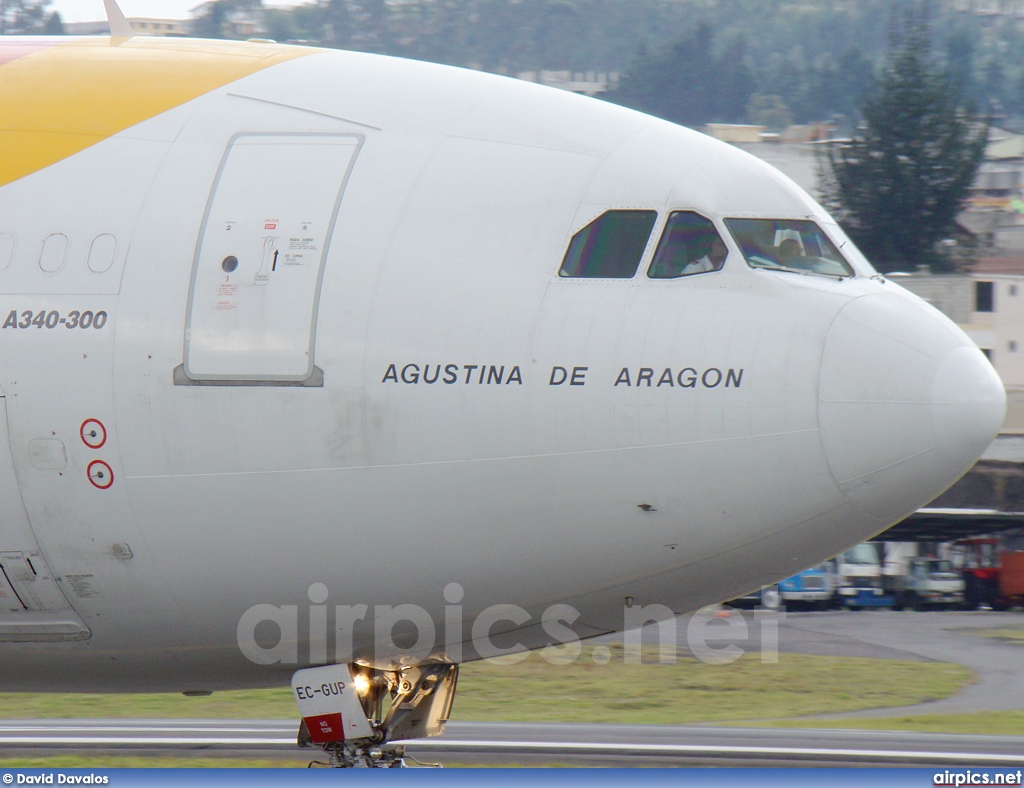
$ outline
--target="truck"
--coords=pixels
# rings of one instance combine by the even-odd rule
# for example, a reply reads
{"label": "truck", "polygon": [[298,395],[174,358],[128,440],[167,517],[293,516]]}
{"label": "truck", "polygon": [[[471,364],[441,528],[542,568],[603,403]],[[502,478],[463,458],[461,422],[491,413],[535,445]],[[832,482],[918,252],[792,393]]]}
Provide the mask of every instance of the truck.
{"label": "truck", "polygon": [[836,564],[835,581],[835,603],[853,610],[870,607],[892,607],[895,601],[892,595],[886,594],[882,582],[882,566],[876,546],[870,543],[862,543],[842,553],[834,559]]}
{"label": "truck", "polygon": [[1024,552],[1008,552],[1000,554],[1000,566],[999,583],[1000,593],[998,602],[1007,608],[1015,606],[1024,606]]}
{"label": "truck", "polygon": [[968,609],[987,608],[995,609],[999,607],[1001,566],[998,540],[992,537],[974,537],[957,540],[953,545],[951,555],[955,565],[959,568],[965,583],[965,605]]}
{"label": "truck", "polygon": [[722,603],[737,609],[752,609],[775,610],[779,608],[781,599],[778,584],[771,584],[750,592],[743,596]]}
{"label": "truck", "polygon": [[895,585],[892,591],[895,597],[896,609],[901,610],[907,608],[918,610],[929,608],[935,609],[961,607],[964,603],[965,582],[960,574],[954,570],[952,563],[948,560],[929,557],[913,557],[906,560],[903,571],[895,580]]}
{"label": "truck", "polygon": [[981,607],[1001,610],[1024,605],[1024,552],[1001,552],[998,539],[990,537],[976,537],[958,540],[952,547],[952,556],[955,566],[959,566],[965,585],[965,606],[970,609]]}
{"label": "truck", "polygon": [[831,562],[823,562],[779,583],[778,592],[782,602],[790,609],[812,609],[825,610],[830,604],[835,592],[834,568]]}

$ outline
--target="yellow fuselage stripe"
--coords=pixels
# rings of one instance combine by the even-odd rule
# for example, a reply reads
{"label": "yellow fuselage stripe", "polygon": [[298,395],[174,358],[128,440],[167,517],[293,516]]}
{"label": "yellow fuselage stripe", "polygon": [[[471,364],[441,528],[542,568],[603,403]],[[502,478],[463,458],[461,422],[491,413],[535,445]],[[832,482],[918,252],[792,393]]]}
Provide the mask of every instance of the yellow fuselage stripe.
{"label": "yellow fuselage stripe", "polygon": [[0,44],[0,187],[66,158],[131,127],[246,76],[285,61],[311,54],[314,50],[260,43],[220,42],[135,38],[129,39],[105,38],[97,39],[48,39],[44,47],[5,61],[16,45]]}

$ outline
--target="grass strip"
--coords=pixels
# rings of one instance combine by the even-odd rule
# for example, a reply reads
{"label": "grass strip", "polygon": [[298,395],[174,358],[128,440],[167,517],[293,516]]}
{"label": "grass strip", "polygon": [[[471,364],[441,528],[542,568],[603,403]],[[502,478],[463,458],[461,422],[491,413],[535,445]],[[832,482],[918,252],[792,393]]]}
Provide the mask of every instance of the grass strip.
{"label": "grass strip", "polygon": [[[103,769],[126,768],[138,769],[199,768],[307,768],[310,760],[325,760],[324,756],[314,753],[295,758],[245,760],[235,757],[208,757],[196,758],[185,756],[129,756],[125,757],[82,754],[67,755],[59,754],[48,756],[0,758],[0,769],[44,769],[48,770],[71,769]],[[557,762],[508,763],[501,761],[495,763],[450,761],[442,759],[444,768],[483,768],[497,766],[501,768],[589,768],[585,765]],[[408,766],[419,768],[417,764],[407,761]]]}
{"label": "grass strip", "polygon": [[1024,711],[1007,710],[943,715],[911,715],[898,717],[862,718],[835,720],[775,720],[757,724],[768,727],[903,731],[933,733],[1024,736]]}
{"label": "grass strip", "polygon": [[242,759],[235,757],[206,757],[196,758],[185,756],[108,756],[100,754],[57,754],[28,757],[0,757],[0,769],[26,769],[149,768],[306,768],[308,761],[315,757],[309,757],[304,760],[288,759]]}
{"label": "grass strip", "polygon": [[297,731],[298,721],[298,710],[289,688],[219,692],[207,697],[188,697],[178,694],[100,694],[0,693],[0,719],[147,719],[284,719],[295,718]]}
{"label": "grass strip", "polygon": [[647,653],[643,664],[625,664],[621,648],[614,648],[608,664],[595,664],[593,648],[585,648],[580,658],[566,665],[550,665],[535,652],[518,664],[472,663],[463,667],[453,715],[454,720],[498,721],[601,722],[627,724],[682,724],[797,717],[914,704],[947,697],[972,681],[972,674],[962,666],[945,663],[781,654],[777,664],[762,663],[757,655],[744,656],[730,664],[714,665],[683,657],[668,665],[654,663],[655,653]]}
{"label": "grass strip", "polygon": [[[462,669],[452,719],[471,721],[527,721],[677,724],[788,718],[914,704],[948,697],[973,679],[965,667],[943,663],[781,654],[777,664],[762,663],[757,655],[747,655],[729,664],[715,665],[680,657],[672,664],[658,664],[656,651],[645,652],[642,664],[627,664],[622,647],[585,647],[579,658],[567,664],[550,664],[535,652],[513,665],[490,661],[468,663]],[[120,718],[297,719],[297,712],[289,689],[223,692],[209,697],[188,698],[173,694],[69,695],[0,693],[0,718]]]}
{"label": "grass strip", "polygon": [[1015,643],[1024,645],[1024,629],[1012,628],[1002,628],[998,629],[973,629],[959,630],[966,633],[996,639],[1005,642]]}

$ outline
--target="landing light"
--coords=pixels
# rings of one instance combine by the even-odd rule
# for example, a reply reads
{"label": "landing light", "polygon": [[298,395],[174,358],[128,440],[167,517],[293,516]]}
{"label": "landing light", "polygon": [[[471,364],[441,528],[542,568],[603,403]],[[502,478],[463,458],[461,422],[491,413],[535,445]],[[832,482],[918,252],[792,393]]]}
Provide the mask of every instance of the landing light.
{"label": "landing light", "polygon": [[362,697],[366,696],[370,691],[372,684],[371,680],[365,673],[360,673],[353,678],[353,685],[357,694]]}

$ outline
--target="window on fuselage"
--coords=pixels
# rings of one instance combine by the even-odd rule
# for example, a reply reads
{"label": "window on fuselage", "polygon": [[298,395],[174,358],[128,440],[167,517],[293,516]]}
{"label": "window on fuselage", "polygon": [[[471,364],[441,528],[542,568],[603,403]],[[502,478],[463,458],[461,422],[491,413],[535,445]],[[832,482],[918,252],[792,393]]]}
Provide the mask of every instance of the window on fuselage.
{"label": "window on fuselage", "polygon": [[653,279],[667,279],[720,270],[727,256],[727,248],[711,221],[693,212],[678,211],[670,214],[646,276]]}
{"label": "window on fuselage", "polygon": [[832,242],[815,222],[808,220],[742,219],[725,219],[726,224],[751,267],[843,277],[855,275],[853,269]]}
{"label": "window on fuselage", "polygon": [[657,217],[657,211],[629,210],[612,210],[604,213],[574,235],[563,260],[559,274],[564,277],[595,278],[631,278],[635,275]]}

